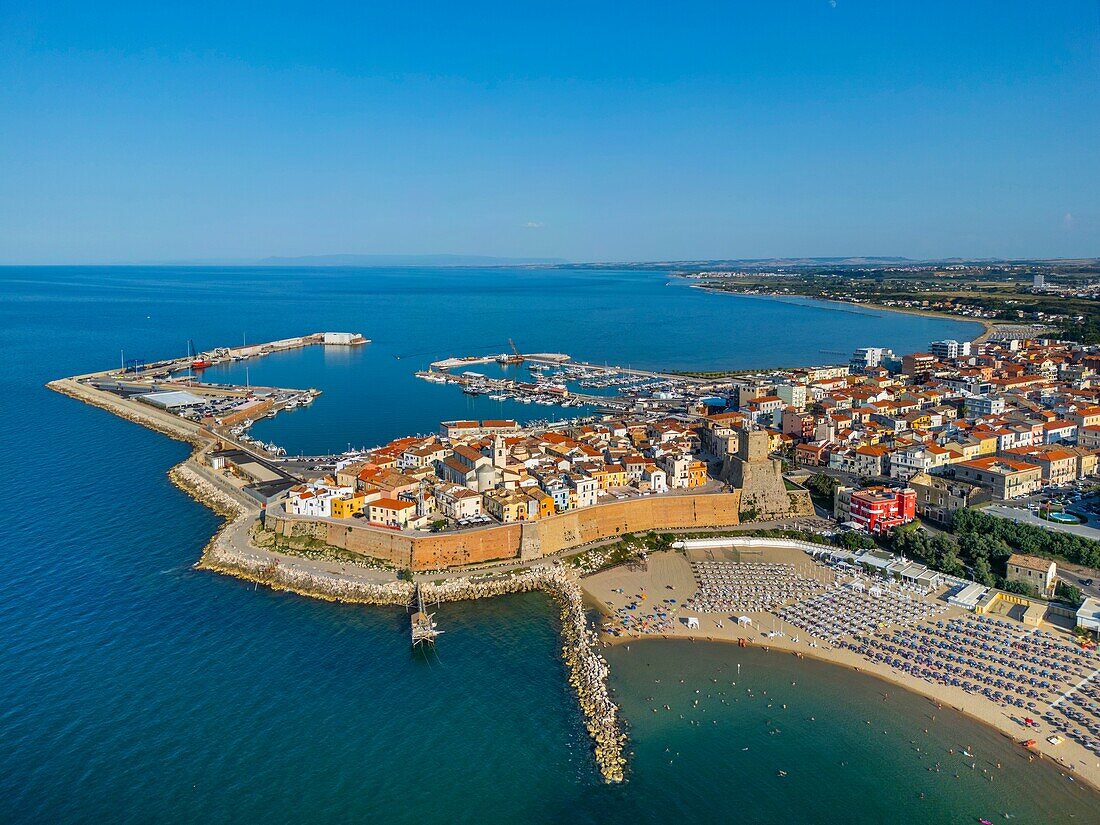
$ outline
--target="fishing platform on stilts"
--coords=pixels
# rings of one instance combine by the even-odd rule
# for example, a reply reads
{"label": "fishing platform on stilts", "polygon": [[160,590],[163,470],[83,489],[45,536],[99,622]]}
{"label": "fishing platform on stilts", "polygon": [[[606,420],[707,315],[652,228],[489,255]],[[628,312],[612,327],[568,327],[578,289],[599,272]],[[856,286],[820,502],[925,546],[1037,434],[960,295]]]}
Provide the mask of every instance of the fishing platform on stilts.
{"label": "fishing platform on stilts", "polygon": [[411,642],[414,649],[425,646],[434,647],[436,637],[444,631],[438,629],[434,621],[434,614],[426,612],[422,591],[418,583],[415,590],[415,598],[416,610],[411,617]]}

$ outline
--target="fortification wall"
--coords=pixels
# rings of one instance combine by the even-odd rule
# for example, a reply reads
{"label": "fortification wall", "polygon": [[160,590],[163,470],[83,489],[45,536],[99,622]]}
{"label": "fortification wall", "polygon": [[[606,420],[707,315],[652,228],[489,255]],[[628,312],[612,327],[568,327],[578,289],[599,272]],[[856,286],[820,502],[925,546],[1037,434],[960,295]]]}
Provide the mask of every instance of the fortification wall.
{"label": "fortification wall", "polygon": [[461,565],[515,558],[519,557],[523,524],[517,523],[472,531],[415,538],[413,570],[432,570]]}
{"label": "fortification wall", "polygon": [[344,524],[268,514],[266,528],[285,538],[311,538],[338,548],[390,563],[398,567],[421,571],[514,558],[519,555],[522,524],[515,524],[464,532],[422,536],[412,536],[381,528],[349,523]]}
{"label": "fortification wall", "polygon": [[525,524],[518,523],[469,531],[421,536],[413,536],[358,524],[342,524],[268,514],[266,527],[282,537],[311,538],[345,550],[416,571],[433,570],[462,565],[521,558],[528,559],[553,554],[589,543],[657,529],[701,529],[733,526],[739,523],[740,493],[642,498],[587,508]]}
{"label": "fortification wall", "polygon": [[536,522],[542,555],[548,555],[595,541],[613,538],[628,533],[640,533],[660,529],[696,529],[733,526],[739,523],[740,493],[735,492],[723,494],[655,497],[618,502],[569,512]]}

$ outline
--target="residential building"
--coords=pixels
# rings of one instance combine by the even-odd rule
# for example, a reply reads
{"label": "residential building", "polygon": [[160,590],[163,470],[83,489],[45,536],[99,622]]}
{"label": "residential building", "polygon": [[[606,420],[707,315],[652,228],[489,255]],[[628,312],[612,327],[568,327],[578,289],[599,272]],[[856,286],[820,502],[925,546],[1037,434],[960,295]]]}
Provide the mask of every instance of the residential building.
{"label": "residential building", "polygon": [[805,384],[797,383],[781,383],[776,385],[774,394],[783,402],[784,406],[797,410],[801,410],[805,408],[807,400],[807,389]]}
{"label": "residential building", "polygon": [[503,523],[512,523],[531,519],[531,506],[532,499],[526,493],[519,490],[511,490],[503,488],[498,488],[487,492],[483,496],[484,506],[487,513]]}
{"label": "residential building", "polygon": [[978,395],[966,397],[965,406],[965,414],[971,418],[980,418],[1004,414],[1006,406],[1004,398],[1000,396]]}
{"label": "residential building", "polygon": [[921,517],[940,524],[949,522],[951,515],[957,510],[968,507],[975,507],[991,500],[991,493],[989,489],[956,479],[925,473],[919,473],[909,478],[908,486],[916,491],[916,514]]}
{"label": "residential building", "polygon": [[1042,486],[1042,469],[1033,464],[1001,456],[992,456],[965,462],[954,465],[955,478],[977,484],[990,489],[993,499],[1008,500],[1031,495],[1039,491]]}
{"label": "residential building", "polygon": [[971,348],[971,342],[967,341],[960,342],[955,340],[944,340],[934,342],[929,345],[929,354],[941,360],[951,360],[963,357],[969,357]]}
{"label": "residential building", "polygon": [[1048,596],[1053,595],[1057,580],[1057,567],[1054,561],[1034,556],[1013,553],[1009,558],[1006,564],[1006,580],[1022,582],[1034,586],[1040,595]]}
{"label": "residential building", "polygon": [[368,518],[371,525],[401,530],[407,528],[410,522],[415,516],[416,505],[412,502],[390,498],[380,498],[368,504]]}

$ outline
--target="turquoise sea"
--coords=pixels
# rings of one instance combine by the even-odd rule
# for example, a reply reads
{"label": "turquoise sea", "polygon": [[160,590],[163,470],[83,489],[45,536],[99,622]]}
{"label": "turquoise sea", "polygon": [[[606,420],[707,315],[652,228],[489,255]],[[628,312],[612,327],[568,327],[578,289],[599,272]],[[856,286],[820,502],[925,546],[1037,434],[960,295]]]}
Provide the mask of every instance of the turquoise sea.
{"label": "turquoise sea", "polygon": [[[252,382],[320,387],[325,393],[311,408],[264,422],[267,436],[295,451],[320,452],[435,428],[439,419],[496,414],[495,403],[418,381],[411,374],[435,357],[502,350],[510,336],[525,350],[566,351],[579,358],[654,367],[717,368],[828,362],[863,344],[916,350],[935,338],[971,336],[973,325],[826,305],[710,295],[652,273],[557,270],[280,270],[196,268],[0,268],[0,422],[4,438],[0,466],[8,485],[0,613],[0,822],[744,822],[976,822],[978,817],[1019,822],[1100,822],[1100,799],[1045,765],[1028,765],[996,733],[942,711],[930,725],[928,704],[865,678],[829,666],[731,647],[645,642],[609,651],[613,688],[630,725],[632,756],[630,782],[614,788],[600,783],[558,653],[555,610],[540,594],[442,608],[439,656],[429,661],[409,655],[404,612],[318,603],[190,569],[218,519],[170,485],[164,473],[188,448],[42,388],[47,379],[116,364],[120,357],[182,355],[189,337],[201,348],[331,329],[363,332],[375,342],[357,351],[307,350],[250,364]],[[977,749],[979,768],[955,764],[945,750],[962,743]],[[990,782],[980,768],[1003,763]]]}

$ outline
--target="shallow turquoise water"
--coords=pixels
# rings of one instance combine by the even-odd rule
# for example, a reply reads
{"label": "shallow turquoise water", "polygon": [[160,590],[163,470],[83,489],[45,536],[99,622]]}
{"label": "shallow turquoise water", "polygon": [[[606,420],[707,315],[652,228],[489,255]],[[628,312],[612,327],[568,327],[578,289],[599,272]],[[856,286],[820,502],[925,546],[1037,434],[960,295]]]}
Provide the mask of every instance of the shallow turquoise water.
{"label": "shallow turquoise water", "polygon": [[[322,361],[256,362],[254,380],[306,379],[327,391],[312,409],[291,414],[279,437],[306,451],[373,443],[467,413],[459,393],[414,380],[410,373],[431,358],[473,350],[494,351],[511,335],[525,349],[565,349],[580,357],[682,367],[803,362],[814,354],[789,340],[795,318],[813,342],[839,323],[840,350],[877,342],[903,349],[968,331],[958,324],[904,316],[865,316],[700,293],[648,274],[314,271],[0,269],[2,471],[9,487],[0,603],[0,822],[376,821],[413,822],[646,822],[883,821],[971,822],[984,797],[969,784],[933,780],[909,754],[848,733],[849,715],[826,710],[876,683],[800,664],[799,691],[822,698],[815,730],[749,747],[785,747],[754,772],[739,756],[742,738],[759,736],[757,720],[740,704],[724,709],[720,730],[738,733],[727,742],[652,715],[650,674],[663,669],[704,690],[722,653],[611,652],[615,689],[630,722],[636,755],[629,784],[609,788],[598,781],[585,732],[558,656],[555,612],[540,594],[441,608],[440,658],[429,662],[409,655],[404,612],[317,603],[190,569],[218,520],[169,484],[164,471],[187,454],[185,446],[43,389],[48,379],[116,363],[121,349],[151,358],[183,352],[188,337],[201,347],[329,329],[361,330],[377,342],[337,362],[322,349],[307,351]],[[1032,768],[1018,776],[1018,822],[1052,821],[1050,804],[1088,822],[1096,806],[1052,772]],[[939,802],[927,817],[910,806],[911,772]],[[907,711],[898,699],[897,739],[918,723],[920,707]],[[866,782],[832,767],[840,746]],[[959,721],[967,741],[978,743],[984,731]],[[684,761],[663,763],[663,747],[675,745]],[[791,782],[776,787],[773,767],[781,761]],[[735,324],[758,330],[750,341]],[[552,295],[563,315],[545,306]]]}

